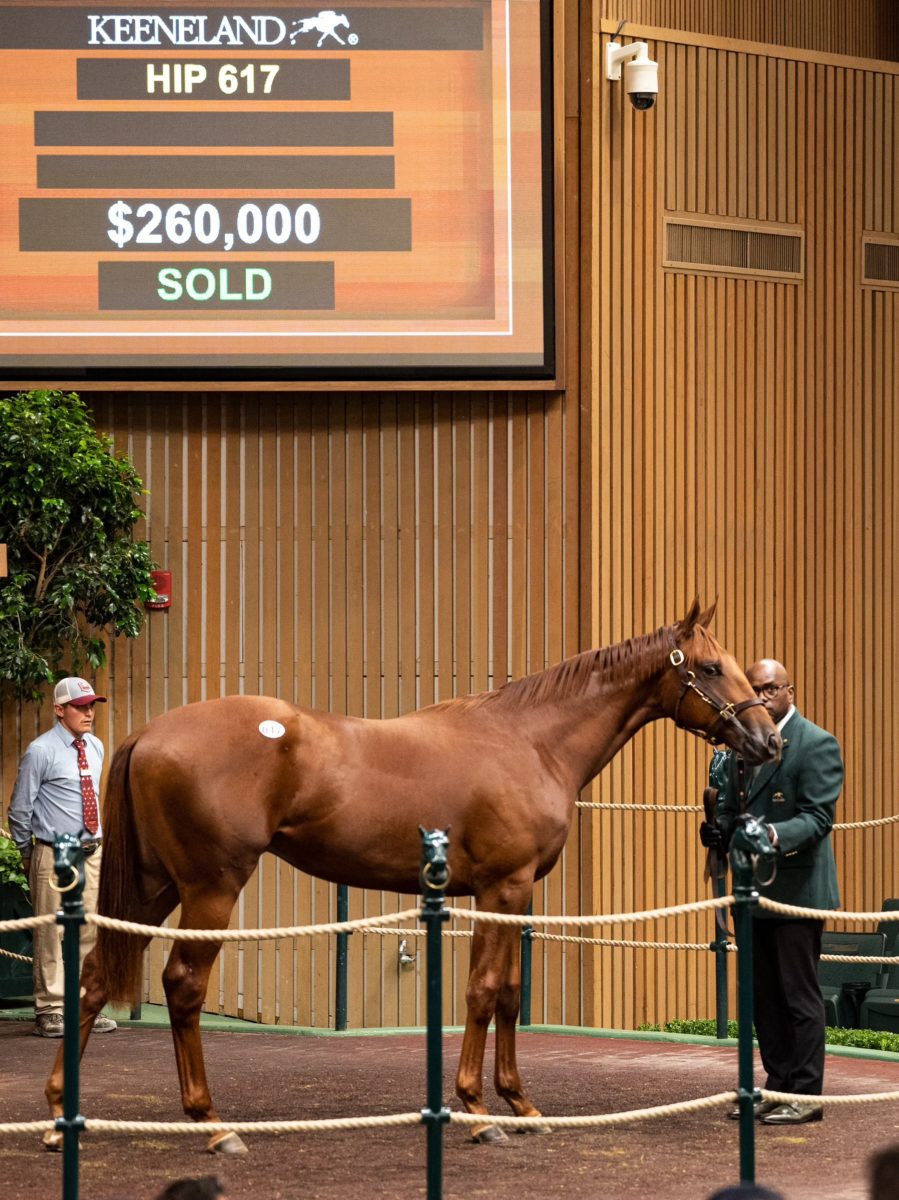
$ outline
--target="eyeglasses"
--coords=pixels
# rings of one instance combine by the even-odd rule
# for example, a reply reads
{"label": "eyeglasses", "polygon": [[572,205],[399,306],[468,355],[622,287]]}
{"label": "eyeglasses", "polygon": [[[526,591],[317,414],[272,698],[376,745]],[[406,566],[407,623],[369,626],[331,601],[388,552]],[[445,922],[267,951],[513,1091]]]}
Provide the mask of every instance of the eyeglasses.
{"label": "eyeglasses", "polygon": [[783,689],[793,686],[789,683],[783,684],[778,684],[768,683],[752,689],[757,696],[769,698],[773,699]]}

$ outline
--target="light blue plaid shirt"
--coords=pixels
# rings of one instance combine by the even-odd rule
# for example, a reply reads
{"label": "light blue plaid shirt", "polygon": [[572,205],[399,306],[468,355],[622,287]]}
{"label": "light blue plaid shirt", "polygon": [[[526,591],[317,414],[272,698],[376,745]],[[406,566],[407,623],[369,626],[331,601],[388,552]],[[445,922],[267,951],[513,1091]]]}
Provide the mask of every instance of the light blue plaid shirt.
{"label": "light blue plaid shirt", "polygon": [[[31,857],[33,838],[51,843],[57,835],[69,832],[84,841],[94,841],[102,837],[102,829],[91,835],[83,828],[82,792],[76,751],[74,744],[75,736],[58,721],[53,728],[33,741],[22,756],[8,812],[10,834],[24,857]],[[88,732],[84,736],[87,757],[97,797],[100,791],[100,780],[104,759],[104,744],[94,735]]]}

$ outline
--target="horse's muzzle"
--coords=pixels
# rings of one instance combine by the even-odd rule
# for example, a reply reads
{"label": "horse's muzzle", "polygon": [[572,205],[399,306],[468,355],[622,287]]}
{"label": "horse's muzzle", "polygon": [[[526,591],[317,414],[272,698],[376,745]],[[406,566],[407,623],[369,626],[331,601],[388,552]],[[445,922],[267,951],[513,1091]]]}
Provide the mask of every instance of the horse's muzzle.
{"label": "horse's muzzle", "polygon": [[768,732],[764,731],[747,730],[746,742],[742,750],[742,755],[746,762],[752,765],[759,765],[774,761],[779,761],[781,757],[783,744],[780,733],[776,730]]}

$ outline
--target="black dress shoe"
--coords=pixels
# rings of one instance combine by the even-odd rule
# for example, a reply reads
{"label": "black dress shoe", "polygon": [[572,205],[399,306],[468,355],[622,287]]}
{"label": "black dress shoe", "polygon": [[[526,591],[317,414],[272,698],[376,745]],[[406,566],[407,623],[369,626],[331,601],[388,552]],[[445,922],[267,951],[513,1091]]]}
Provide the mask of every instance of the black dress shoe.
{"label": "black dress shoe", "polygon": [[761,1118],[763,1123],[775,1125],[792,1125],[823,1120],[823,1105],[812,1102],[793,1102],[779,1105]]}
{"label": "black dress shoe", "polygon": [[[779,1101],[767,1100],[763,1100],[755,1103],[753,1109],[755,1119],[760,1119],[780,1106]],[[738,1120],[740,1117],[740,1108],[737,1104],[728,1114],[728,1118],[732,1120]]]}

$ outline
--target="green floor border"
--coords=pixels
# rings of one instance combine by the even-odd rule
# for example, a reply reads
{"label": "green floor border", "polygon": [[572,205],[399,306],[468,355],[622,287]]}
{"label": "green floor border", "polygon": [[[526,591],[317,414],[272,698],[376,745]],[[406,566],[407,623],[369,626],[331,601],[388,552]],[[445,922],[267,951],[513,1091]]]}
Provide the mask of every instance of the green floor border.
{"label": "green floor border", "polygon": [[[376,1037],[425,1034],[425,1026],[354,1028],[342,1031],[326,1028],[263,1024],[239,1018],[203,1012],[200,1017],[201,1030],[250,1034],[264,1033],[298,1037],[323,1037],[338,1038],[368,1036]],[[115,1019],[122,1028],[166,1029],[170,1027],[168,1011],[164,1005],[142,1004],[140,1019],[131,1019],[128,1009],[105,1008],[104,1012]],[[10,1000],[5,1007],[0,1001],[0,1020],[23,1022],[34,1021],[33,1004],[13,1006]],[[462,1033],[463,1026],[446,1026],[443,1031],[449,1033]]]}
{"label": "green floor border", "polygon": [[[234,1017],[202,1013],[200,1020],[201,1030],[249,1034],[263,1033],[299,1037],[337,1038],[358,1037],[385,1037],[407,1035],[425,1035],[425,1026],[374,1028],[353,1028],[342,1031],[310,1027],[262,1024]],[[519,1027],[520,1034],[544,1034],[721,1047],[736,1048],[738,1044],[735,1038],[719,1039],[710,1036],[661,1032],[577,1027],[558,1025],[532,1025]],[[143,1004],[140,1019],[132,1020],[125,1010],[106,1009],[123,1028],[169,1029],[168,1011],[164,1005]],[[896,1063],[899,1059],[899,1054],[887,1051],[827,1044],[826,1053],[838,1056]],[[4,1007],[0,1001],[0,1020],[27,1022],[33,1021],[33,1006]],[[457,1034],[463,1032],[463,1026],[446,1026],[443,1032]]]}

